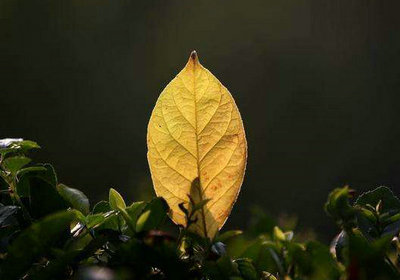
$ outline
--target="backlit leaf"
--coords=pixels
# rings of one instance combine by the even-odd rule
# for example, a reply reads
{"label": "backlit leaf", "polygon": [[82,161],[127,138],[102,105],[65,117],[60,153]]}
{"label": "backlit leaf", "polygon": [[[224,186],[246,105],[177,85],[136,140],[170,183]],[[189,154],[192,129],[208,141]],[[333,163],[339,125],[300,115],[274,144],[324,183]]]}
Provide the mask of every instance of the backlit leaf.
{"label": "backlit leaf", "polygon": [[225,242],[230,239],[242,234],[243,232],[240,230],[230,230],[218,235],[215,240],[215,241],[220,242]]}
{"label": "backlit leaf", "polygon": [[151,116],[148,128],[147,142],[148,146],[148,158],[155,190],[158,196],[162,196],[167,202],[171,209],[171,218],[175,223],[185,225],[185,217],[178,204],[184,202],[187,209],[189,200],[188,195],[195,197],[192,193],[192,182],[198,177],[201,192],[196,203],[205,199],[211,199],[198,216],[196,224],[191,226],[192,230],[204,236],[213,237],[223,225],[229,215],[240,190],[244,175],[247,155],[247,145],[243,126],[240,114],[233,98],[229,92],[212,73],[203,67],[199,62],[196,52],[193,52],[183,70],[168,84],[159,97]]}
{"label": "backlit leaf", "polygon": [[31,160],[31,159],[24,156],[16,156],[14,157],[6,158],[4,161],[4,165],[7,170],[14,174],[24,166],[28,164]]}
{"label": "backlit leaf", "polygon": [[119,208],[124,209],[127,207],[123,198],[115,189],[111,188],[110,187],[109,194],[109,202],[111,209],[115,210],[119,210]]}

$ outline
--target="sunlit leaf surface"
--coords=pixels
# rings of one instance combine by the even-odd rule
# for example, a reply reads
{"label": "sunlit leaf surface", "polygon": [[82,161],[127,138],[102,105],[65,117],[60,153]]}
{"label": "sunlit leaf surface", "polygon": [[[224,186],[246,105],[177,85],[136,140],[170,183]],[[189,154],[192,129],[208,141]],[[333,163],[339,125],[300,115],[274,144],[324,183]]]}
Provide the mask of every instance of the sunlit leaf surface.
{"label": "sunlit leaf surface", "polygon": [[147,140],[148,144],[148,158],[155,190],[158,196],[162,196],[167,202],[171,209],[171,217],[175,223],[186,225],[185,216],[177,205],[182,202],[189,203],[188,195],[195,196],[191,187],[193,181],[198,177],[200,181],[201,196],[197,199],[211,199],[204,208],[204,211],[198,214],[198,219],[191,229],[204,236],[213,237],[225,222],[239,193],[245,170],[247,154],[247,145],[243,126],[240,114],[233,98],[229,92],[214,75],[200,64],[196,53],[193,52],[184,68],[166,87],[161,94],[152,113],[148,128]]}

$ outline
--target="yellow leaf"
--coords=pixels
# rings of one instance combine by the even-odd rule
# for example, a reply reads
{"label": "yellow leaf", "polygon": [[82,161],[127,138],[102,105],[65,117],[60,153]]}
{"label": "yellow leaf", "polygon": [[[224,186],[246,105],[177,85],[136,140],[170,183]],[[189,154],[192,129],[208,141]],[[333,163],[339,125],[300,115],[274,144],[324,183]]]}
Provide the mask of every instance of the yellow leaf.
{"label": "yellow leaf", "polygon": [[168,84],[159,97],[151,116],[148,127],[147,141],[148,147],[148,159],[156,195],[164,197],[171,209],[171,218],[176,224],[186,225],[185,215],[180,209],[178,205],[183,202],[188,209],[189,203],[188,195],[196,196],[195,190],[191,189],[192,182],[197,180],[201,193],[197,197],[197,201],[204,199],[211,199],[197,215],[197,222],[191,225],[189,229],[203,236],[213,238],[226,221],[237,198],[244,177],[247,155],[247,145],[242,121],[237,107],[233,98],[229,92],[214,75],[200,64],[196,52],[192,52],[189,60],[183,70]]}

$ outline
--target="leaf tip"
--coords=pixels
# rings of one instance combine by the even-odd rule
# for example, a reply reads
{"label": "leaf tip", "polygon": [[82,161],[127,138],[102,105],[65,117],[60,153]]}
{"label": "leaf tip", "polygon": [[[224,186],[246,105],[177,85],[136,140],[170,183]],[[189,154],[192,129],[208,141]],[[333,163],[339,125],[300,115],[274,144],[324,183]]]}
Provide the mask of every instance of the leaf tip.
{"label": "leaf tip", "polygon": [[189,62],[192,62],[194,64],[199,64],[198,54],[197,54],[196,50],[193,50],[190,55]]}

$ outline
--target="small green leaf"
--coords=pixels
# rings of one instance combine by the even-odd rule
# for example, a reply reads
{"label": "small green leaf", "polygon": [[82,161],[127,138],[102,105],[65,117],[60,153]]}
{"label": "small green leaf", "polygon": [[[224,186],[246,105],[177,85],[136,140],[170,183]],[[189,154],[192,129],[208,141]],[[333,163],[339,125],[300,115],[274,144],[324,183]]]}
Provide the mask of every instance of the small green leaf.
{"label": "small green leaf", "polygon": [[93,208],[92,213],[95,214],[99,213],[103,213],[107,212],[111,210],[109,203],[110,202],[104,201],[99,201]]}
{"label": "small green leaf", "polygon": [[85,225],[86,223],[87,228],[93,228],[99,225],[105,221],[105,218],[103,214],[92,214],[94,215],[90,215],[86,216],[85,221]]}
{"label": "small green leaf", "polygon": [[238,264],[238,268],[242,277],[246,280],[258,280],[258,277],[257,272],[251,260],[252,259],[243,258],[235,260],[236,261],[234,262]]}
{"label": "small green leaf", "polygon": [[32,149],[39,149],[40,147],[38,144],[32,141],[26,140],[21,139],[23,138],[8,138],[4,139],[0,139],[0,155],[4,156],[8,154],[15,153],[24,153]]}
{"label": "small green leaf", "polygon": [[15,157],[10,157],[5,159],[3,163],[4,166],[6,170],[10,171],[11,173],[15,174],[24,166],[31,162],[31,159],[27,157],[23,156],[13,156]]}
{"label": "small green leaf", "polygon": [[216,238],[215,237],[215,242],[225,242],[230,239],[242,234],[243,232],[240,230],[229,230],[231,231],[227,231],[221,234],[218,234]]}
{"label": "small green leaf", "polygon": [[[109,202],[105,201],[99,201],[93,208],[92,212],[92,216],[101,215],[104,217],[104,221],[100,222],[94,226],[93,224],[93,227],[95,227],[99,229],[110,229],[116,231],[120,230],[119,229],[119,223],[118,210],[115,210],[111,209]],[[95,219],[99,219],[97,218],[93,217]]]}
{"label": "small green leaf", "polygon": [[[257,240],[246,246],[244,251],[239,255],[242,258],[249,258],[255,261],[254,266],[260,271],[266,270],[272,273],[278,273],[282,274],[285,272],[283,263],[278,254],[279,250],[276,243],[277,242],[267,241],[259,237]],[[240,247],[244,247],[243,245]],[[228,250],[229,253],[229,247]]]}
{"label": "small green leaf", "polygon": [[146,206],[143,210],[143,212],[138,219],[136,225],[136,232],[145,231],[158,228],[165,219],[167,214],[168,207],[164,199],[158,197],[154,199],[149,203]]}
{"label": "small green leaf", "polygon": [[138,218],[146,206],[146,202],[140,201],[139,202],[135,202],[133,203],[125,209],[132,221],[136,224]]}
{"label": "small green leaf", "polygon": [[60,184],[56,186],[59,193],[74,209],[78,210],[84,214],[87,215],[89,212],[90,204],[89,206],[89,201],[85,194],[79,190],[77,189],[71,188],[63,184]]}
{"label": "small green leaf", "polygon": [[137,231],[136,230],[136,224],[130,216],[125,209],[121,208],[118,208],[129,229],[133,232]]}
{"label": "small green leaf", "polygon": [[355,218],[356,210],[350,205],[349,200],[351,196],[352,189],[351,191],[348,186],[344,186],[346,187],[334,189],[328,196],[328,200],[325,205],[325,209],[326,213],[335,219],[338,225],[343,226],[347,228],[353,227],[355,224]]}
{"label": "small green leaf", "polygon": [[25,151],[27,151],[33,149],[39,149],[40,147],[36,142],[28,140],[23,140],[23,141],[12,144],[20,147],[19,148]]}
{"label": "small green leaf", "polygon": [[110,187],[109,196],[109,202],[111,209],[115,210],[124,209],[127,207],[123,198],[115,189],[111,188]]}
{"label": "small green leaf", "polygon": [[286,237],[284,233],[279,227],[275,226],[273,232],[273,236],[275,240],[280,241],[285,241],[286,239]]}

